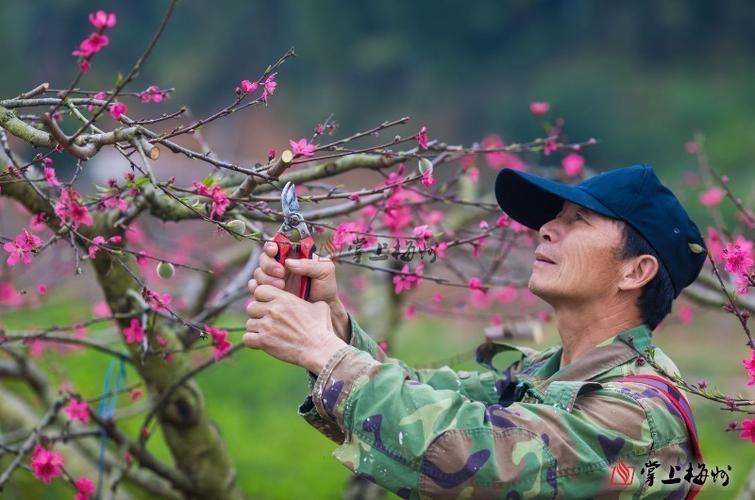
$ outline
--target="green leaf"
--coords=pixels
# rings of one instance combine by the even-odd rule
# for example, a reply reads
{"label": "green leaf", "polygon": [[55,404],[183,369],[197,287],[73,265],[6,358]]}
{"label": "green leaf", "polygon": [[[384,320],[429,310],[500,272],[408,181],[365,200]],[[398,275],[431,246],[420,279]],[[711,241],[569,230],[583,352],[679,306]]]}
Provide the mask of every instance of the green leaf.
{"label": "green leaf", "polygon": [[136,186],[138,187],[142,187],[148,183],[150,181],[149,180],[148,176],[144,176],[139,178],[135,181]]}
{"label": "green leaf", "polygon": [[215,178],[211,175],[206,177],[202,180],[202,184],[207,187],[212,187],[216,182]]}

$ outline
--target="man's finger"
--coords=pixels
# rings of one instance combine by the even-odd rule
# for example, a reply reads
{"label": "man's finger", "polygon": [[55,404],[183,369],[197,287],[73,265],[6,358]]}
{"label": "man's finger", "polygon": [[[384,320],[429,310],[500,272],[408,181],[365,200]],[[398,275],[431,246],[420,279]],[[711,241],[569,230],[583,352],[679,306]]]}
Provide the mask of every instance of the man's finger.
{"label": "man's finger", "polygon": [[252,301],[247,305],[246,310],[247,313],[250,318],[257,319],[264,317],[267,311],[266,306],[256,301]]}
{"label": "man's finger", "polygon": [[257,281],[253,278],[248,281],[248,288],[251,294],[252,293],[253,295],[254,291],[258,285]]}
{"label": "man's finger", "polygon": [[325,278],[334,272],[334,265],[332,261],[328,260],[295,259],[287,259],[285,263],[286,268],[294,274],[302,276],[307,276],[314,279],[320,279]]}
{"label": "man's finger", "polygon": [[276,261],[273,257],[266,255],[260,257],[259,268],[266,274],[272,277],[283,278],[285,275],[285,271],[282,265]]}
{"label": "man's finger", "polygon": [[253,275],[258,284],[265,284],[274,286],[283,289],[285,286],[285,282],[282,278],[278,278],[271,276],[259,267],[254,271]]}
{"label": "man's finger", "polygon": [[270,257],[274,257],[276,256],[278,251],[278,247],[276,243],[274,242],[266,242],[263,248],[264,251],[266,255]]}
{"label": "man's finger", "polygon": [[242,338],[244,345],[250,348],[255,349],[260,349],[262,346],[261,339],[261,335],[257,332],[246,332]]}
{"label": "man's finger", "polygon": [[269,302],[276,299],[284,297],[291,294],[287,292],[273,286],[265,284],[260,284],[255,290],[254,295],[254,299],[259,302]]}

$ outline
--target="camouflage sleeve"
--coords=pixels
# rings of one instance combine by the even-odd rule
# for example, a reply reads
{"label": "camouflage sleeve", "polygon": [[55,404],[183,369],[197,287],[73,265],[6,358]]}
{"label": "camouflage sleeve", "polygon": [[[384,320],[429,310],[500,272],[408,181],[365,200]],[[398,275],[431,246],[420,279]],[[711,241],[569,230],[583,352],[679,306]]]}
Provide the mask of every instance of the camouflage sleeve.
{"label": "camouflage sleeve", "polygon": [[[515,403],[507,407],[469,399],[459,391],[439,389],[412,379],[399,365],[380,362],[352,346],[345,346],[332,357],[317,379],[312,395],[313,403],[319,413],[338,424],[345,439],[333,454],[348,468],[405,498],[518,498],[527,496],[546,497],[590,497],[627,491],[628,486],[610,485],[611,465],[620,459],[637,470],[630,492],[642,489],[639,470],[655,444],[644,406],[628,394],[615,390],[606,390],[594,382],[558,386],[547,394],[537,394],[543,403]],[[669,459],[683,455],[683,444],[670,442],[665,444],[670,451]],[[580,392],[579,407],[573,403]]]}
{"label": "camouflage sleeve", "polygon": [[[455,371],[447,366],[435,369],[416,369],[409,366],[398,359],[387,356],[383,350],[379,348],[377,344],[359,325],[353,317],[349,314],[350,330],[349,344],[355,348],[368,354],[378,362],[399,366],[413,380],[425,383],[436,389],[444,389],[457,391],[469,399],[481,401],[491,404],[499,400],[501,392],[505,390],[507,385],[515,383],[515,372],[518,362],[513,364],[505,371],[503,378],[492,371],[481,372],[473,371]],[[341,443],[344,436],[337,424],[331,419],[318,413],[313,403],[311,396],[307,396],[298,409],[298,414],[304,418],[307,422],[333,441]],[[314,387],[316,376],[309,371],[309,389],[311,394]]]}

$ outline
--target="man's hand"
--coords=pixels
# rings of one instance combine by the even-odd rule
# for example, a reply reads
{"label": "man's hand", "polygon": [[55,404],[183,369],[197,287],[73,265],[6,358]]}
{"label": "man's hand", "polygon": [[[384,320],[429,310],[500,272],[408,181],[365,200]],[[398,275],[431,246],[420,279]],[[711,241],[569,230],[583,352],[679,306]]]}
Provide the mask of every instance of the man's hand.
{"label": "man's hand", "polygon": [[243,337],[244,344],[248,347],[262,350],[276,358],[289,363],[295,364],[307,369],[315,374],[319,374],[331,356],[346,344],[336,336],[331,326],[330,309],[324,302],[307,302],[288,292],[270,285],[258,285],[254,291],[255,302],[249,304],[246,311],[250,317],[245,326],[246,332]]}
{"label": "man's hand", "polygon": [[346,341],[349,333],[348,317],[345,308],[337,295],[337,287],[334,263],[328,259],[321,259],[315,253],[312,259],[303,259],[287,258],[284,267],[274,259],[278,251],[277,244],[268,241],[264,246],[259,262],[259,267],[253,272],[253,277],[248,283],[249,290],[253,295],[258,285],[270,285],[297,295],[299,291],[301,276],[307,276],[311,278],[310,295],[310,302],[324,301],[330,308],[333,329],[340,338]]}

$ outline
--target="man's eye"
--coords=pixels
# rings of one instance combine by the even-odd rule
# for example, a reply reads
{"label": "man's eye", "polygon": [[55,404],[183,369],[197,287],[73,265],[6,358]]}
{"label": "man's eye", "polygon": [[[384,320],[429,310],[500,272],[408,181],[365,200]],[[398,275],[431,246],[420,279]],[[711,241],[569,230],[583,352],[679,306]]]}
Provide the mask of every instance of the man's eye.
{"label": "man's eye", "polygon": [[581,220],[586,221],[585,217],[579,212],[576,213],[576,218]]}

